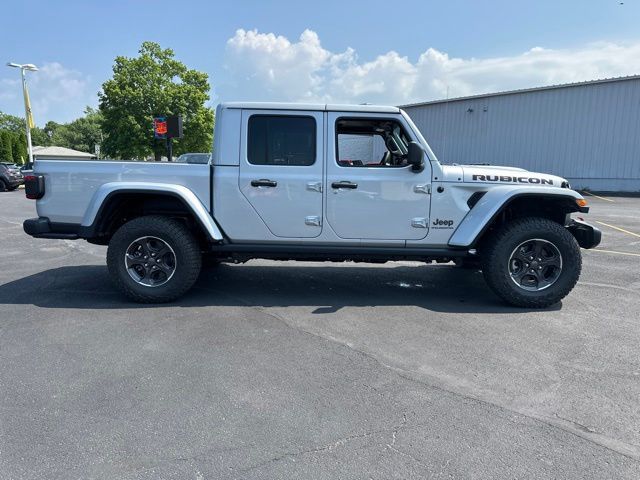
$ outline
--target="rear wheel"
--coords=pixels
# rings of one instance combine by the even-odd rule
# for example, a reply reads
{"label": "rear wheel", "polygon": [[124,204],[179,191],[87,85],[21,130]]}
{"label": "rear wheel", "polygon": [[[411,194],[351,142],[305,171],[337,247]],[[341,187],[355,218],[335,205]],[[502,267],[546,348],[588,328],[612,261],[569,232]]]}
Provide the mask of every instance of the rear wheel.
{"label": "rear wheel", "polygon": [[116,287],[132,300],[144,303],[160,303],[172,301],[190,289],[197,279],[201,268],[201,251],[198,243],[186,226],[177,220],[161,216],[147,216],[133,219],[117,230],[110,241],[107,253],[107,263],[110,275]]}
{"label": "rear wheel", "polygon": [[580,248],[572,234],[560,224],[544,218],[523,218],[515,221],[505,226],[486,242],[482,253],[483,263],[482,268],[487,283],[496,294],[509,303],[516,306],[534,308],[542,308],[555,304],[567,295],[575,286],[581,271],[581,257]]}

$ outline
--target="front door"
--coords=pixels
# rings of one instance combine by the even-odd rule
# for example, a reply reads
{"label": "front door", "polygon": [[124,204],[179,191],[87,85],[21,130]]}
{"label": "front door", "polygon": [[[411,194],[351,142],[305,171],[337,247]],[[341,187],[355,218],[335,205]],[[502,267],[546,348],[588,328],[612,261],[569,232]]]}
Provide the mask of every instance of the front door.
{"label": "front door", "polygon": [[322,189],[324,146],[323,125],[323,112],[312,113],[291,111],[244,110],[242,116],[242,134],[239,185],[241,191],[272,233],[279,237],[294,238],[317,237],[322,231]]}
{"label": "front door", "polygon": [[425,158],[425,169],[417,174],[406,162],[407,146],[409,141],[414,140],[402,118],[379,114],[348,113],[330,112],[328,116],[328,151],[326,185],[326,212],[327,222],[339,237],[346,239],[389,240],[418,240],[427,236],[429,221],[431,170],[429,161]]}

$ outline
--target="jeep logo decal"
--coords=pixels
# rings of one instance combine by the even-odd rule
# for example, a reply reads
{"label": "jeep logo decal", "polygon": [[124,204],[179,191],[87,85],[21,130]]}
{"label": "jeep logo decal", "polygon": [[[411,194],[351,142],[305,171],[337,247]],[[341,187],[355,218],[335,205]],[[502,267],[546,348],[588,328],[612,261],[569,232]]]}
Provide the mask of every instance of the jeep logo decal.
{"label": "jeep logo decal", "polygon": [[538,184],[547,185],[553,185],[553,181],[554,180],[550,179],[531,177],[500,176],[496,175],[481,175],[474,174],[472,177],[473,181],[497,182],[520,183]]}
{"label": "jeep logo decal", "polygon": [[432,223],[433,227],[437,229],[451,229],[455,221],[451,220],[444,220],[436,218]]}

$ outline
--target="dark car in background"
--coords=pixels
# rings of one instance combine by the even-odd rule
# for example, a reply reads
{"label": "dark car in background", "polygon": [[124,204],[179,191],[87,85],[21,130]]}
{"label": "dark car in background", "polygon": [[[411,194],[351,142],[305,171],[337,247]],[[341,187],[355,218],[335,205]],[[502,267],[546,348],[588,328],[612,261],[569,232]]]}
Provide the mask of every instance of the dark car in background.
{"label": "dark car in background", "polygon": [[199,164],[205,164],[209,163],[209,161],[211,154],[209,153],[186,153],[181,155],[176,159],[176,163]]}
{"label": "dark car in background", "polygon": [[20,185],[24,184],[24,178],[22,173],[18,167],[14,164],[1,162],[0,165],[0,192],[5,191],[9,191],[17,189]]}

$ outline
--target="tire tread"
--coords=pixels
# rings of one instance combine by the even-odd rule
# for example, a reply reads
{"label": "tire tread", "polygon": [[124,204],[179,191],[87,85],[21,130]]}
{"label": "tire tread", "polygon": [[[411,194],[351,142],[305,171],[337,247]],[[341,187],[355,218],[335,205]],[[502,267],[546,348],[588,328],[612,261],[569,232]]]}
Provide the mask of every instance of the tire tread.
{"label": "tire tread", "polygon": [[[533,308],[545,308],[558,302],[566,296],[574,287],[581,273],[582,261],[579,245],[571,233],[563,226],[551,220],[540,217],[525,217],[509,223],[497,231],[485,241],[482,256],[483,272],[486,282],[493,291],[505,301],[515,306]],[[554,242],[563,254],[563,271],[556,283],[541,293],[531,294],[524,291],[520,292],[515,289],[509,274],[500,266],[507,261],[511,252],[505,251],[513,237],[535,234],[540,232],[550,233],[554,237]],[[567,252],[569,252],[569,258],[565,258]]]}
{"label": "tire tread", "polygon": [[[135,218],[123,225],[112,237],[107,252],[107,263],[110,275],[116,287],[130,299],[139,303],[165,303],[176,299],[188,291],[197,280],[201,269],[201,253],[199,244],[186,226],[179,221],[168,217],[157,215],[152,215]],[[170,289],[159,287],[163,290],[149,289],[149,293],[142,293],[130,285],[130,279],[122,276],[117,266],[121,259],[122,252],[119,243],[128,241],[127,237],[134,231],[140,231],[140,236],[147,235],[149,231],[154,231],[159,229],[176,243],[184,251],[178,267],[181,268],[183,278],[172,284],[173,278],[166,284]]]}

